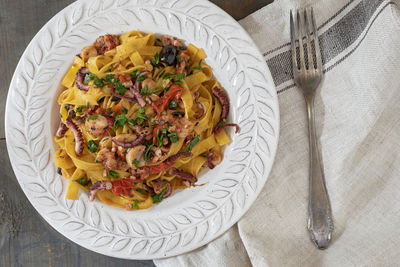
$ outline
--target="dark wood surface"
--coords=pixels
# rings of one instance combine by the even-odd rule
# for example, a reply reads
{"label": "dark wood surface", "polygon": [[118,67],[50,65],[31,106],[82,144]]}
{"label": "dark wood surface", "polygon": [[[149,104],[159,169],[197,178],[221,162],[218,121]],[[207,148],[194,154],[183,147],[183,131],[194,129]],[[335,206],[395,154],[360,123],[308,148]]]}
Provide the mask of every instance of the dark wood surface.
{"label": "dark wood surface", "polygon": [[[21,190],[13,173],[8,157],[4,132],[4,111],[9,84],[18,61],[28,43],[42,26],[59,11],[74,1],[72,0],[0,0],[0,74],[0,107],[2,111],[0,117],[0,163],[2,167],[0,193],[0,266],[106,266],[153,266],[152,261],[129,261],[103,256],[83,248],[71,242],[57,232],[40,217],[30,204]],[[240,19],[260,8],[272,2],[272,0],[212,0],[219,6],[230,14],[236,19]]]}

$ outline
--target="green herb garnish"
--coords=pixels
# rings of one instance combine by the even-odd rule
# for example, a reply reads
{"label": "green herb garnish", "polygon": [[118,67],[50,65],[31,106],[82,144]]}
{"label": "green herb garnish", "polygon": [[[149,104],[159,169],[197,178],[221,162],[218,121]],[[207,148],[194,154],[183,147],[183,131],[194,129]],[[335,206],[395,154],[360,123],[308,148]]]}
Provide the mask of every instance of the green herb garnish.
{"label": "green herb garnish", "polygon": [[170,73],[166,73],[165,76],[164,74],[162,78],[165,79],[169,79],[170,80],[174,78],[174,75]]}
{"label": "green herb garnish", "polygon": [[158,88],[156,89],[155,89],[149,93],[149,95],[154,94],[155,94],[159,93],[165,90],[162,88]]}
{"label": "green herb garnish", "polygon": [[90,151],[90,152],[94,153],[98,151],[98,147],[97,143],[93,140],[89,140],[88,143],[88,148]]}
{"label": "green herb garnish", "polygon": [[174,100],[173,100],[169,103],[168,107],[171,109],[176,108],[178,105],[178,101]]}
{"label": "green herb garnish", "polygon": [[134,79],[136,79],[141,72],[140,70],[135,70],[131,72],[131,77]]}
{"label": "green herb garnish", "polygon": [[136,208],[134,209],[139,210],[140,209],[138,203],[139,203],[138,200],[135,200],[132,204],[132,208]]}
{"label": "green herb garnish", "polygon": [[81,177],[81,178],[74,180],[76,182],[81,185],[85,187],[88,186],[89,182],[85,177]]}
{"label": "green herb garnish", "polygon": [[178,63],[181,63],[183,60],[181,56],[177,55],[176,58]]}
{"label": "green herb garnish", "polygon": [[129,111],[125,108],[122,108],[121,111],[122,114],[127,114],[128,112]]}
{"label": "green herb garnish", "polygon": [[141,95],[147,95],[148,91],[148,86],[146,85],[141,89],[141,93],[140,91]]}
{"label": "green herb garnish", "polygon": [[153,201],[153,203],[158,203],[162,201],[163,200],[163,196],[166,194],[167,190],[166,188],[164,189],[163,189],[161,193],[152,195]]}
{"label": "green herb garnish", "polygon": [[161,71],[159,75],[158,73],[158,77],[159,77],[163,76],[166,70],[165,69]]}
{"label": "green herb garnish", "polygon": [[173,83],[175,84],[179,84],[177,85],[184,83],[180,80],[178,80]]}
{"label": "green herb garnish", "polygon": [[194,70],[202,70],[202,65],[201,67],[202,60],[203,59],[201,59],[198,65],[199,66],[192,67],[189,69],[189,73],[192,74]]}
{"label": "green herb garnish", "polygon": [[220,128],[226,124],[226,122],[222,120],[217,124],[217,128]]}
{"label": "green herb garnish", "polygon": [[196,146],[197,142],[198,144],[200,140],[200,136],[196,136],[189,144],[186,149],[185,152],[191,152],[195,144]]}
{"label": "green herb garnish", "polygon": [[140,162],[139,160],[135,159],[134,159],[132,163],[134,166],[135,164],[135,166],[137,169]]}
{"label": "green herb garnish", "polygon": [[156,53],[154,56],[154,64],[152,65],[158,65],[160,60],[160,56],[159,53]]}
{"label": "green herb garnish", "polygon": [[87,107],[83,106],[79,106],[81,107],[77,107],[76,110],[77,113],[82,113],[84,107],[85,108]]}
{"label": "green herb garnish", "polygon": [[114,130],[118,129],[119,127],[123,127],[128,121],[128,119],[123,115],[118,115],[115,117],[114,126]]}
{"label": "green herb garnish", "polygon": [[89,74],[86,74],[84,78],[84,84],[88,84],[92,79],[91,79]]}
{"label": "green herb garnish", "polygon": [[175,75],[175,78],[179,80],[180,80],[184,79],[185,75],[184,73],[179,73]]}
{"label": "green herb garnish", "polygon": [[59,116],[62,120],[63,117],[61,113],[59,113]]}
{"label": "green herb garnish", "polygon": [[162,133],[159,133],[157,136],[157,146],[160,147],[163,145],[163,137]]}
{"label": "green herb garnish", "polygon": [[132,126],[135,126],[136,124],[134,120],[132,119],[128,119],[128,124]]}
{"label": "green herb garnish", "polygon": [[119,177],[119,173],[112,170],[109,170],[108,172],[110,177],[111,176],[113,178],[118,178]]}
{"label": "green herb garnish", "polygon": [[152,145],[147,146],[144,156],[144,160],[147,161],[151,156],[153,154],[152,151],[149,150],[154,146],[154,144],[150,144]]}
{"label": "green herb garnish", "polygon": [[167,128],[165,126],[162,130],[163,135],[164,134],[167,134]]}
{"label": "green herb garnish", "polygon": [[112,74],[107,74],[104,79],[106,82],[110,82],[114,83],[115,81],[114,76],[116,75]]}
{"label": "green herb garnish", "polygon": [[98,115],[93,115],[89,116],[87,120],[89,121],[92,120],[96,120],[98,117]]}
{"label": "green herb garnish", "polygon": [[167,135],[170,140],[172,143],[176,143],[179,139],[179,138],[175,132],[171,133],[170,133]]}
{"label": "green herb garnish", "polygon": [[120,81],[116,81],[115,84],[115,92],[119,95],[123,95],[127,90],[127,89]]}
{"label": "green herb garnish", "polygon": [[112,68],[113,68],[113,64],[111,64],[107,69],[105,72],[111,72]]}
{"label": "green herb garnish", "polygon": [[146,76],[142,75],[138,77],[136,81],[141,82],[145,80],[146,78]]}

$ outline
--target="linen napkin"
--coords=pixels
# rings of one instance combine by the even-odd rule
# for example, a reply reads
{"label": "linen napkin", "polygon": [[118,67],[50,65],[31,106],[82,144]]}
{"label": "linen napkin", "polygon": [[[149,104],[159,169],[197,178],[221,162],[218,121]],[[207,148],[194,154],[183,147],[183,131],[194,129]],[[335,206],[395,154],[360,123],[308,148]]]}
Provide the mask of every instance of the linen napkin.
{"label": "linen napkin", "polygon": [[[153,261],[158,266],[399,266],[400,262],[400,62],[400,0],[339,0],[317,1],[276,0],[273,4],[267,6],[239,22],[250,34],[263,54],[272,74],[278,92],[281,116],[280,142],[273,169],[262,192],[252,207],[237,224],[216,240],[197,250],[177,257]],[[323,251],[316,249],[310,240],[306,225],[307,218],[309,162],[308,133],[305,104],[301,91],[293,85],[289,47],[289,10],[307,6],[313,7],[319,29],[319,38],[326,75],[315,99],[317,132],[324,166],[326,182],[331,202],[335,227],[330,247]]]}

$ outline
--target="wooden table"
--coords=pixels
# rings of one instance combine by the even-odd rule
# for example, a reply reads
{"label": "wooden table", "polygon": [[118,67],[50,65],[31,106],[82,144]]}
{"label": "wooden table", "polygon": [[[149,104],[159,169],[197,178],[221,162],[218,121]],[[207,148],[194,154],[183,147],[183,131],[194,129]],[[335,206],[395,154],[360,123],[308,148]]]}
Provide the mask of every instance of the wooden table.
{"label": "wooden table", "polygon": [[[2,168],[0,192],[0,266],[86,266],[154,266],[152,261],[129,261],[103,256],[76,245],[57,232],[44,221],[33,208],[26,198],[19,186],[12,170],[7,152],[4,129],[4,111],[9,84],[17,63],[26,46],[41,27],[60,10],[70,4],[74,0],[0,0],[0,88],[0,106],[2,110],[0,118],[0,164]],[[238,20],[273,1],[274,0],[211,0]]]}

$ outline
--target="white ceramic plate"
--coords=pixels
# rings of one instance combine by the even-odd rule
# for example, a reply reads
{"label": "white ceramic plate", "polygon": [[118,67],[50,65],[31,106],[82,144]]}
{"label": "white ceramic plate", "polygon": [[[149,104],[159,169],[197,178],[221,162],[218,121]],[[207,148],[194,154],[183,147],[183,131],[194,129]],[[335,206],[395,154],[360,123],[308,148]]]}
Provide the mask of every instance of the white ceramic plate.
{"label": "white ceramic plate", "polygon": [[[82,0],[72,4],[53,17],[39,32],[30,43],[20,60],[10,86],[6,109],[6,134],[8,151],[15,174],[24,192],[32,204],[51,226],[76,243],[91,250],[110,256],[129,259],[151,259],[172,256],[193,250],[215,239],[235,223],[250,207],[264,185],[270,171],[276,151],[279,131],[279,113],[276,93],[270,73],[264,60],[253,42],[237,22],[223,11],[208,1],[176,0],[131,1],[127,0]],[[230,97],[231,111],[229,120],[240,124],[241,132],[237,136],[230,132],[232,143],[226,147],[223,163],[211,171],[203,171],[199,182],[207,185],[181,191],[148,210],[130,212],[105,205],[97,201],[89,202],[86,193],[80,192],[78,201],[65,200],[66,186],[65,179],[57,174],[53,156],[54,150],[52,140],[58,121],[58,107],[56,100],[60,90],[59,83],[75,57],[83,47],[91,43],[100,35],[107,33],[121,34],[133,30],[169,34],[183,39],[204,49],[208,57],[206,61],[212,67],[216,77],[227,91]]]}

